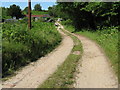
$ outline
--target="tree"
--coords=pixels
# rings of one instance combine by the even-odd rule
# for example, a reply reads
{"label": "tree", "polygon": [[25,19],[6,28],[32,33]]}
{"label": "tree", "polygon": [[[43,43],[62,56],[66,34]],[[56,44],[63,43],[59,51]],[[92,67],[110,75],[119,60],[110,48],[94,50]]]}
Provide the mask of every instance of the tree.
{"label": "tree", "polygon": [[14,4],[9,7],[11,8],[8,8],[8,10],[7,14],[11,16],[12,17],[16,17],[17,19],[21,17],[22,17],[22,13],[20,7],[15,5],[16,4]]}
{"label": "tree", "polygon": [[48,12],[50,16],[53,16],[52,7],[48,7]]}
{"label": "tree", "polygon": [[34,10],[37,11],[42,11],[42,6],[41,8],[40,4],[36,4],[34,7]]}
{"label": "tree", "polygon": [[102,28],[104,26],[115,26],[119,25],[118,16],[119,18],[120,6],[120,2],[69,2],[65,3],[59,2],[58,3],[56,7],[60,6],[59,7],[59,8],[61,10],[57,10],[57,12],[59,11],[59,16],[61,13],[62,18],[66,18],[65,16],[70,19],[71,19],[76,30],[80,30],[84,28],[95,30],[99,27],[100,28]]}
{"label": "tree", "polygon": [[49,15],[52,16],[56,17],[57,16],[56,12],[57,14],[57,9],[55,5],[53,7],[49,7],[48,10]]}
{"label": "tree", "polygon": [[76,30],[80,30],[82,28],[89,28],[96,29],[95,22],[94,21],[94,17],[91,12],[88,12],[84,10],[80,10],[88,4],[88,2],[69,2],[65,3],[59,2],[58,4],[60,8],[61,11],[59,12],[65,12],[62,14],[66,14],[67,15],[62,15],[63,17],[68,16],[67,19],[69,16],[69,19],[71,19]]}
{"label": "tree", "polygon": [[114,26],[118,25],[118,18],[119,14],[118,16],[119,13],[118,13],[120,9],[120,5],[119,7],[120,2],[106,2],[108,3],[102,2],[93,2],[95,3],[90,3],[85,7],[83,9],[88,12],[91,12],[94,16],[96,19],[95,20],[96,24],[100,26],[100,27],[103,26]]}
{"label": "tree", "polygon": [[7,8],[3,7],[1,7],[2,13],[2,18],[5,18],[7,15]]}
{"label": "tree", "polygon": [[28,7],[25,7],[23,11],[24,12],[26,13],[24,14],[28,14]]}

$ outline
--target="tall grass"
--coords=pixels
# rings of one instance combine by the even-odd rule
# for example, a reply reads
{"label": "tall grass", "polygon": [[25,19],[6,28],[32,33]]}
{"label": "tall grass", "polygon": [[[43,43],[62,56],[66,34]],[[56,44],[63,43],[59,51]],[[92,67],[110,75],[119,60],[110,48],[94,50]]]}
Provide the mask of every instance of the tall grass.
{"label": "tall grass", "polygon": [[32,61],[36,61],[39,57],[43,56],[52,50],[59,44],[61,40],[61,36],[60,35],[55,28],[53,23],[37,22],[33,22],[32,25],[33,26],[31,30],[27,30],[27,24],[19,22],[15,23],[7,23],[3,24],[3,43],[2,53],[3,61],[2,63],[3,73],[2,72],[3,77],[4,77],[11,74],[16,70],[22,66],[23,66],[27,64]]}

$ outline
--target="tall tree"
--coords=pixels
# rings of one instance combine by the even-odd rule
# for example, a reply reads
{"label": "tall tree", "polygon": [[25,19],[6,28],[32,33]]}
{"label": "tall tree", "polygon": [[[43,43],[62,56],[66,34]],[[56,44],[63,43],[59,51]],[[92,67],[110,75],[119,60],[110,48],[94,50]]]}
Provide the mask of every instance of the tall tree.
{"label": "tall tree", "polygon": [[42,11],[42,8],[40,4],[36,4],[34,7],[34,10],[37,11]]}
{"label": "tall tree", "polygon": [[96,30],[98,26],[99,27],[102,28],[104,26],[115,26],[119,24],[118,17],[119,17],[120,7],[120,2],[68,2],[66,3],[58,2],[57,7],[59,6],[60,10],[59,14],[60,13],[65,15],[61,15],[63,19],[64,18],[66,17],[64,16],[67,16],[72,20],[73,24],[76,29],[77,30],[81,30],[83,28],[89,28],[93,30]]}
{"label": "tall tree", "polygon": [[23,11],[24,12],[26,13],[24,14],[28,14],[28,7],[25,7]]}
{"label": "tall tree", "polygon": [[2,14],[2,18],[5,18],[7,15],[7,8],[3,7],[1,7]]}
{"label": "tall tree", "polygon": [[96,29],[95,23],[94,22],[94,18],[91,12],[88,12],[84,10],[80,10],[88,4],[88,2],[71,2],[63,3],[61,2],[57,4],[59,5],[62,13],[63,11],[66,15],[65,16],[67,15],[73,22],[73,24],[76,29],[76,30],[80,30],[82,28],[89,28]]}
{"label": "tall tree", "polygon": [[58,8],[54,5],[53,7],[49,7],[48,10],[49,15],[52,16],[57,17],[58,14],[57,13]]}
{"label": "tall tree", "polygon": [[0,7],[1,9],[2,14],[1,12],[2,16],[2,19],[7,19],[11,18],[8,14],[8,8],[2,7]]}
{"label": "tall tree", "polygon": [[17,18],[18,18],[22,17],[22,13],[20,7],[15,5],[16,4],[14,4],[9,7],[11,8],[8,8],[8,10],[7,14],[11,16],[11,17],[15,17],[14,16]]}

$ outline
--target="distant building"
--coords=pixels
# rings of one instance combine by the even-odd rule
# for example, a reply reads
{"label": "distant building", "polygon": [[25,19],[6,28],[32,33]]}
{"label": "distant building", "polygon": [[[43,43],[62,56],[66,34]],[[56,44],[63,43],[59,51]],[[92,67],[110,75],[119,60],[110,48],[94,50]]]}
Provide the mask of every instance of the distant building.
{"label": "distant building", "polygon": [[35,21],[38,21],[39,19],[39,17],[35,17]]}
{"label": "distant building", "polygon": [[13,18],[14,19],[16,19],[15,15]]}
{"label": "distant building", "polygon": [[19,20],[15,19],[5,19],[4,22],[17,22]]}
{"label": "distant building", "polygon": [[19,20],[22,20],[22,18],[19,18]]}
{"label": "distant building", "polygon": [[[50,15],[49,14],[45,14],[43,15],[31,15],[32,18],[34,18],[34,21],[38,21],[39,20],[44,21],[48,21],[45,19],[50,18]],[[28,17],[28,15],[26,15],[24,16]]]}

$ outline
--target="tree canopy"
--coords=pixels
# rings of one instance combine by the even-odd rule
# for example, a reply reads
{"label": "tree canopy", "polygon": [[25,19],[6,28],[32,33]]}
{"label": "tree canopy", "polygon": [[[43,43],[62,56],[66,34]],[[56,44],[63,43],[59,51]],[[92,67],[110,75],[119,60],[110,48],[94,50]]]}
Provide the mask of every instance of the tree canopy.
{"label": "tree canopy", "polygon": [[8,8],[7,14],[12,17],[14,17],[18,18],[22,17],[22,13],[20,7],[15,5],[16,4],[14,4],[9,7],[11,8]]}
{"label": "tree canopy", "polygon": [[28,7],[25,7],[23,11],[24,12],[26,13],[24,14],[28,14]]}
{"label": "tree canopy", "polygon": [[[64,3],[59,1],[57,5],[50,8],[49,7],[49,11],[54,12],[54,16],[55,14],[58,18],[59,17],[72,20],[72,23],[76,29],[76,30],[80,30],[82,28],[89,28],[93,30],[96,30],[98,27],[101,28],[104,26],[117,26],[119,23],[118,19],[119,13],[117,12],[120,12],[120,2],[68,2]],[[54,7],[54,11],[53,9]]]}
{"label": "tree canopy", "polygon": [[42,8],[40,4],[36,4],[34,7],[34,10],[37,11],[42,11]]}

